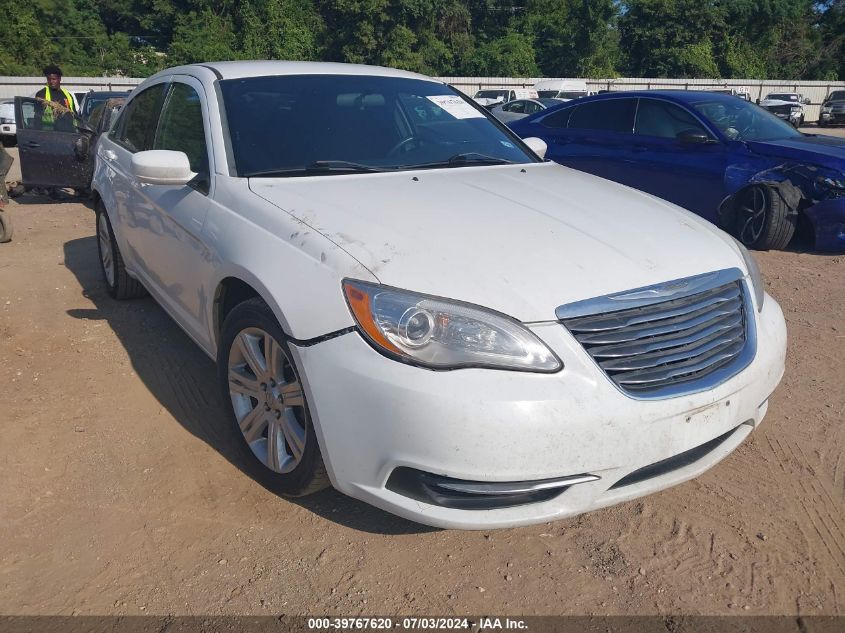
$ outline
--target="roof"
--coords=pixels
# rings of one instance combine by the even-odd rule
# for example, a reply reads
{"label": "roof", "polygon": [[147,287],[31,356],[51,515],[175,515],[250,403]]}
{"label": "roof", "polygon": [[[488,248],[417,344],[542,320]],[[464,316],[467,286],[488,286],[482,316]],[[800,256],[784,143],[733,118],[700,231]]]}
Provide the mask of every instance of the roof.
{"label": "roof", "polygon": [[677,90],[639,90],[635,91],[620,91],[604,93],[567,102],[566,106],[573,106],[580,103],[617,98],[637,98],[660,97],[688,104],[700,103],[704,101],[713,102],[722,101],[727,104],[733,104],[742,99],[734,95],[725,94],[709,91]]}
{"label": "roof", "polygon": [[201,63],[167,69],[162,73],[170,74],[181,69],[187,69],[200,67],[211,69],[222,79],[230,79],[282,75],[361,75],[405,78],[432,81],[438,81],[420,74],[384,67],[355,64],[324,62],[282,61],[258,60],[260,61],[229,61]]}

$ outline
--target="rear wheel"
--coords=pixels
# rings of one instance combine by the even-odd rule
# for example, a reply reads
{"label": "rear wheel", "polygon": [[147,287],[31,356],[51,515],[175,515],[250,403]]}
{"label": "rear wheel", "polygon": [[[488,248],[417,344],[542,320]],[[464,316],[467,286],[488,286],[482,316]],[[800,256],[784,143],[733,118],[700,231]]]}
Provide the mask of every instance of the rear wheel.
{"label": "rear wheel", "polygon": [[229,404],[232,421],[229,430],[233,440],[258,480],[271,490],[286,496],[302,496],[321,490],[329,485],[301,380],[282,330],[268,306],[259,299],[251,299],[236,306],[226,318],[218,352],[218,374],[224,397]]}
{"label": "rear wheel", "polygon": [[141,297],[147,294],[140,282],[130,276],[127,272],[106,211],[101,201],[96,207],[96,219],[98,252],[104,281],[109,295],[119,300]]}
{"label": "rear wheel", "polygon": [[760,250],[783,249],[790,241],[795,231],[796,215],[790,209],[776,189],[765,185],[755,185],[742,192],[738,200],[736,218],[736,236],[746,247]]}

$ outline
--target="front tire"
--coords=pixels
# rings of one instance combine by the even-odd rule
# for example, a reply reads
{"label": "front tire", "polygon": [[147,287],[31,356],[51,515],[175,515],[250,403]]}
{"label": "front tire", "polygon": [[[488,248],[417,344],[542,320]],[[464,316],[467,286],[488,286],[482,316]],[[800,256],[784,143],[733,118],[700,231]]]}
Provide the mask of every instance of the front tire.
{"label": "front tire", "polygon": [[284,496],[297,497],[314,493],[330,485],[317,440],[301,380],[284,334],[270,308],[262,300],[255,298],[237,305],[225,319],[217,359],[219,381],[230,415],[229,435],[257,480],[269,489]]}
{"label": "front tire", "polygon": [[796,216],[790,209],[777,190],[765,185],[755,185],[745,190],[739,195],[736,216],[736,236],[746,247],[759,250],[782,249],[786,247],[795,232]]}
{"label": "front tire", "polygon": [[142,297],[147,294],[145,289],[140,282],[130,276],[126,270],[122,256],[116,241],[112,227],[103,203],[101,201],[96,208],[96,220],[98,252],[101,270],[108,294],[113,298],[120,300]]}

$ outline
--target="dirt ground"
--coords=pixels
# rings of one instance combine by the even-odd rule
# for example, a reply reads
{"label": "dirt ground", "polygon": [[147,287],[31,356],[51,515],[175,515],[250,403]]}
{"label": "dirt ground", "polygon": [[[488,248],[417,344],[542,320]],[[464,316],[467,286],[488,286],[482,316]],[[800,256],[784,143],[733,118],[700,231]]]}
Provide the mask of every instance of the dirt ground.
{"label": "dirt ground", "polygon": [[486,533],[432,530],[389,515],[330,490],[296,503],[273,495],[248,478],[216,430],[226,422],[216,389],[214,366],[151,299],[120,303],[108,299],[98,270],[93,212],[81,204],[27,196],[10,205],[16,239],[0,248],[0,614],[515,614],[845,614],[845,257],[799,251],[757,253],[769,292],[782,304],[789,328],[788,366],[782,384],[773,395],[765,423],[731,456],[699,479],[632,503],[549,524]]}

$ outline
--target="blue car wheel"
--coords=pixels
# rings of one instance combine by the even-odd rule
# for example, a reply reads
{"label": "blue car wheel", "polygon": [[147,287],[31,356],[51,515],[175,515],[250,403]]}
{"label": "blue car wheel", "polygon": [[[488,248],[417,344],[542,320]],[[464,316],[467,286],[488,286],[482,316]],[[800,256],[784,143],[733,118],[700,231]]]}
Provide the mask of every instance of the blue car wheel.
{"label": "blue car wheel", "polygon": [[783,249],[790,241],[795,231],[796,214],[792,212],[777,190],[765,185],[755,185],[742,192],[738,199],[736,219],[736,236],[746,247],[760,250]]}

